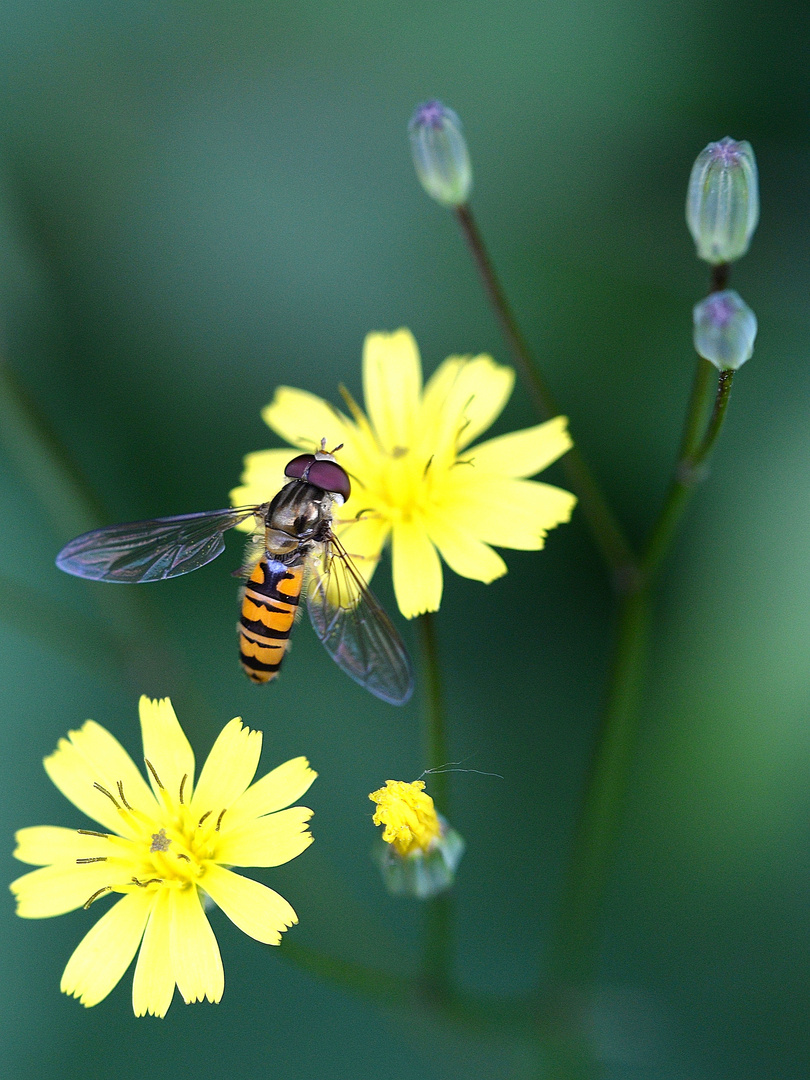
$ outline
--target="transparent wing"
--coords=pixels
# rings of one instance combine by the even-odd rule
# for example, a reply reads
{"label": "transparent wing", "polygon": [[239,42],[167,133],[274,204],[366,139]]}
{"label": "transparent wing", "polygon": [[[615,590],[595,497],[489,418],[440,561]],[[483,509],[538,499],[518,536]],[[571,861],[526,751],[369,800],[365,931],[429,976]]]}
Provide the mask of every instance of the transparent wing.
{"label": "transparent wing", "polygon": [[334,536],[327,544],[320,560],[310,561],[307,591],[307,603],[310,620],[317,635],[331,656],[352,679],[381,699],[395,705],[404,704],[411,696],[414,684],[411,666],[407,651],[397,631],[366,585],[350,558]]}
{"label": "transparent wing", "polygon": [[115,525],[91,531],[72,540],[57,555],[56,564],[63,571],[85,579],[125,583],[134,583],[166,579],[191,572],[213,560],[225,549],[223,534],[253,514],[261,513],[262,507],[255,506],[190,514]]}

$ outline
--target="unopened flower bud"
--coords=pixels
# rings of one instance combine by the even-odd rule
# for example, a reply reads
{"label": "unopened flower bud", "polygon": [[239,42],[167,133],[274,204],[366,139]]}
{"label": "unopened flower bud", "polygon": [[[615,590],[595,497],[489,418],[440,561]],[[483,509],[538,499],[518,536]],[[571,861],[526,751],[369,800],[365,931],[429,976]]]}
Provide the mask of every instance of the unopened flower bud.
{"label": "unopened flower bud", "polygon": [[714,265],[732,262],[746,253],[759,216],[758,174],[752,146],[746,141],[738,141],[726,137],[718,142],[710,143],[697,157],[690,176],[686,206],[687,223],[697,246],[698,257]]}
{"label": "unopened flower bud", "polygon": [[435,99],[418,105],[408,126],[414,163],[418,178],[426,192],[443,206],[453,207],[462,205],[467,201],[472,183],[472,172],[466,142],[463,135],[461,123],[456,113]]}
{"label": "unopened flower bud", "polygon": [[752,355],[757,329],[757,321],[754,313],[734,289],[712,293],[693,308],[694,342],[696,351],[720,370],[736,370]]}
{"label": "unopened flower bud", "polygon": [[368,797],[378,805],[373,818],[374,824],[385,826],[376,854],[385,885],[392,894],[427,899],[451,887],[465,846],[462,839],[435,810],[433,799],[424,792],[425,784],[421,779],[412,783],[388,780],[385,787],[371,793]]}

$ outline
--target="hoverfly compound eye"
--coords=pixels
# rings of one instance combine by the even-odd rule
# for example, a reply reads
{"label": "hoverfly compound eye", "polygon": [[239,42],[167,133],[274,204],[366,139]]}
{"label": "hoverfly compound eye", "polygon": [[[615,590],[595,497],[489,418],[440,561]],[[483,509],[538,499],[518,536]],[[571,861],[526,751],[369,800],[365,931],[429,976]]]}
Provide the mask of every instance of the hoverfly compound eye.
{"label": "hoverfly compound eye", "polygon": [[306,478],[308,482],[326,491],[341,497],[344,502],[349,498],[351,490],[350,480],[345,470],[336,461],[318,457],[309,467]]}
{"label": "hoverfly compound eye", "polygon": [[291,460],[285,467],[285,476],[298,479],[303,479],[307,471],[316,460],[314,454],[302,454]]}

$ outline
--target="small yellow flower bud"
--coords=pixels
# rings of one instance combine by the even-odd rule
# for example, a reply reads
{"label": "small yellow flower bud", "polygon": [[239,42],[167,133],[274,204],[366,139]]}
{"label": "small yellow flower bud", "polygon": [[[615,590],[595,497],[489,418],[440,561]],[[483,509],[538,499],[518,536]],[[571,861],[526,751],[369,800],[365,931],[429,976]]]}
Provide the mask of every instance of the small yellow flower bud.
{"label": "small yellow flower bud", "polygon": [[754,153],[749,143],[725,137],[718,142],[710,143],[697,157],[690,176],[686,206],[687,223],[696,244],[698,257],[714,265],[732,262],[746,253],[759,216],[758,176]]}
{"label": "small yellow flower bud", "polygon": [[436,812],[432,798],[424,792],[425,782],[418,780],[412,783],[388,780],[385,787],[371,793],[368,798],[378,804],[373,818],[374,824],[385,826],[377,856],[386,886],[391,893],[425,899],[444,891],[453,883],[455,872],[464,850],[464,841]]}
{"label": "small yellow flower bud", "polygon": [[467,148],[459,118],[453,111],[438,101],[432,100],[417,106],[409,125],[409,132],[414,163],[418,178],[427,194],[444,206],[455,207],[462,205],[467,201],[472,183],[471,167]]}
{"label": "small yellow flower bud", "polygon": [[696,351],[720,370],[736,370],[752,355],[757,329],[757,321],[754,313],[734,289],[712,293],[693,308],[694,343]]}

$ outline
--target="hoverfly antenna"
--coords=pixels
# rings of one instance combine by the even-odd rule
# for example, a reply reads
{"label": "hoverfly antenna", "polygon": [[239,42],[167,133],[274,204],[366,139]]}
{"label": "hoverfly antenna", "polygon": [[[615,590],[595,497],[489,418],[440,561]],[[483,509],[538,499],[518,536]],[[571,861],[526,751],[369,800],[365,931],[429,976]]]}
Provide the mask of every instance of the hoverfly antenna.
{"label": "hoverfly antenna", "polygon": [[[337,452],[343,448],[344,444],[345,443],[341,443],[334,447],[332,451],[329,452],[334,455]],[[325,439],[324,442],[325,444]]]}

